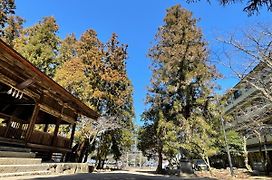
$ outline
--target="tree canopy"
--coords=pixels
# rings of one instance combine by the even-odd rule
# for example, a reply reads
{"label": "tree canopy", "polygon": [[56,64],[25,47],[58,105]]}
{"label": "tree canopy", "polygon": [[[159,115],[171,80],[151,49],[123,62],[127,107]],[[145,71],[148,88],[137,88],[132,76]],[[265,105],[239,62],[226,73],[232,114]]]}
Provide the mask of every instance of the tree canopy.
{"label": "tree canopy", "polygon": [[14,47],[18,52],[32,63],[48,76],[53,77],[58,64],[56,56],[58,51],[60,40],[58,36],[57,37],[58,26],[54,17],[46,17],[37,24],[28,28],[24,29],[19,37],[14,40]]}
{"label": "tree canopy", "polygon": [[[119,44],[118,37],[114,32],[109,41],[104,44],[99,40],[95,31],[90,29],[83,34],[78,41],[73,35],[68,36],[61,44],[59,58],[61,63],[63,63],[56,73],[55,80],[59,83],[74,95],[78,97],[84,102],[92,108],[98,111],[102,116],[109,117],[115,117],[116,123],[120,125],[120,128],[106,131],[96,137],[97,156],[99,162],[99,166],[102,166],[103,159],[105,159],[109,153],[113,153],[115,158],[119,159],[123,151],[129,147],[132,142],[131,138],[132,134],[131,133],[133,126],[132,120],[134,116],[132,97],[133,88],[126,72],[127,45]],[[81,127],[88,129],[81,132],[89,132],[88,138],[95,134],[91,131],[95,131],[92,127],[92,123],[84,121]]]}
{"label": "tree canopy", "polygon": [[3,35],[4,32],[3,29],[5,26],[8,20],[9,15],[11,15],[15,13],[15,4],[14,0],[1,0],[0,3],[0,29],[1,27],[0,31],[0,35]]}

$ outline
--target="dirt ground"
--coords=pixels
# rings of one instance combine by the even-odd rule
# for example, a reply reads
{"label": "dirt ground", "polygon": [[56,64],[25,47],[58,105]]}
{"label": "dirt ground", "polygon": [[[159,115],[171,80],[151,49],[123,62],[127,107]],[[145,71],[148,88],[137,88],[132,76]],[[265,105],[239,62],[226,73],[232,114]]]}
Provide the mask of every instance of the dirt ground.
{"label": "dirt ground", "polygon": [[270,179],[272,180],[272,177],[260,176],[254,176],[245,169],[235,169],[234,172],[234,177],[231,176],[230,171],[229,169],[212,169],[212,175],[210,172],[206,171],[197,171],[194,173],[198,176],[196,177],[203,177],[214,178],[222,180],[227,180],[232,179],[239,180],[256,179],[268,179],[266,180]]}

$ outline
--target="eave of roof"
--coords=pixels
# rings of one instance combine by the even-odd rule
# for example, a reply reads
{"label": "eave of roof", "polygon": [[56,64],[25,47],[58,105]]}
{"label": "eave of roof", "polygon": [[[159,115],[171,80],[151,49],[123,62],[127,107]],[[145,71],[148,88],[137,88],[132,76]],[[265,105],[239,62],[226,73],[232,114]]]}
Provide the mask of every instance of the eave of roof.
{"label": "eave of roof", "polygon": [[74,96],[71,94],[65,89],[53,80],[42,72],[36,67],[21,55],[16,51],[4,42],[5,41],[0,40],[0,48],[4,49],[6,52],[16,60],[20,62],[23,65],[30,71],[34,72],[37,77],[42,80],[42,81],[47,83],[50,85],[50,89],[58,93],[58,94],[62,94],[64,97],[68,97],[68,98],[70,102],[65,102],[69,104],[71,103],[77,107],[76,109],[80,114],[84,115],[93,119],[97,119],[99,115],[98,113],[90,108],[89,107]]}

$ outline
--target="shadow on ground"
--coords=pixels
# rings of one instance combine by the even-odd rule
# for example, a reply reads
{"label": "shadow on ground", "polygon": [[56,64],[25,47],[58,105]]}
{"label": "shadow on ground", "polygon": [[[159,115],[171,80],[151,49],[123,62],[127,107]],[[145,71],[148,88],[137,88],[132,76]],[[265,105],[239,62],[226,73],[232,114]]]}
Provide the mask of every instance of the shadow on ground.
{"label": "shadow on ground", "polygon": [[85,174],[67,175],[63,176],[45,177],[40,177],[34,178],[32,179],[39,180],[43,180],[48,179],[48,180],[52,179],[57,180],[90,180],[88,179],[95,180],[174,180],[189,179],[194,180],[192,179],[199,180],[214,180],[216,179],[208,178],[191,178],[173,177],[168,177],[164,176],[147,174],[145,175],[141,174],[121,173],[92,173],[90,174]]}

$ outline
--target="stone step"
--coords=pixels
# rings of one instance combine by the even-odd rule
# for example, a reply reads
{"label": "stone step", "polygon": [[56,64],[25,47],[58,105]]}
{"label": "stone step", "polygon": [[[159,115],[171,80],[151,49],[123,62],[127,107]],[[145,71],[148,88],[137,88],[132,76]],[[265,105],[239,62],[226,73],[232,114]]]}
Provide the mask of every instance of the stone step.
{"label": "stone step", "polygon": [[6,157],[0,157],[0,165],[18,165],[23,164],[21,165],[26,164],[41,164],[41,159],[37,158],[22,158]]}
{"label": "stone step", "polygon": [[22,152],[29,152],[27,153],[31,152],[31,149],[27,148],[19,147],[3,146],[0,146],[0,151],[7,151]]}
{"label": "stone step", "polygon": [[0,175],[4,173],[11,173],[28,172],[45,171],[49,171],[52,173],[61,174],[65,174],[84,173],[88,173],[89,171],[88,164],[86,163],[43,163],[39,164],[34,164],[14,165],[0,165]]}
{"label": "stone step", "polygon": [[5,173],[12,173],[27,172],[44,171],[48,171],[50,168],[51,167],[47,164],[27,164],[25,165],[0,165],[0,174]]}
{"label": "stone step", "polygon": [[[46,170],[44,171],[35,171],[23,172],[7,173],[0,173],[0,178],[8,177],[18,177],[18,179],[22,179],[21,175],[22,176],[26,176],[39,175],[47,175],[51,174],[51,171]],[[13,179],[15,178],[11,178]]]}
{"label": "stone step", "polygon": [[0,151],[0,157],[11,157],[26,158],[33,158],[35,157],[35,153],[29,152],[21,152],[5,151]]}

